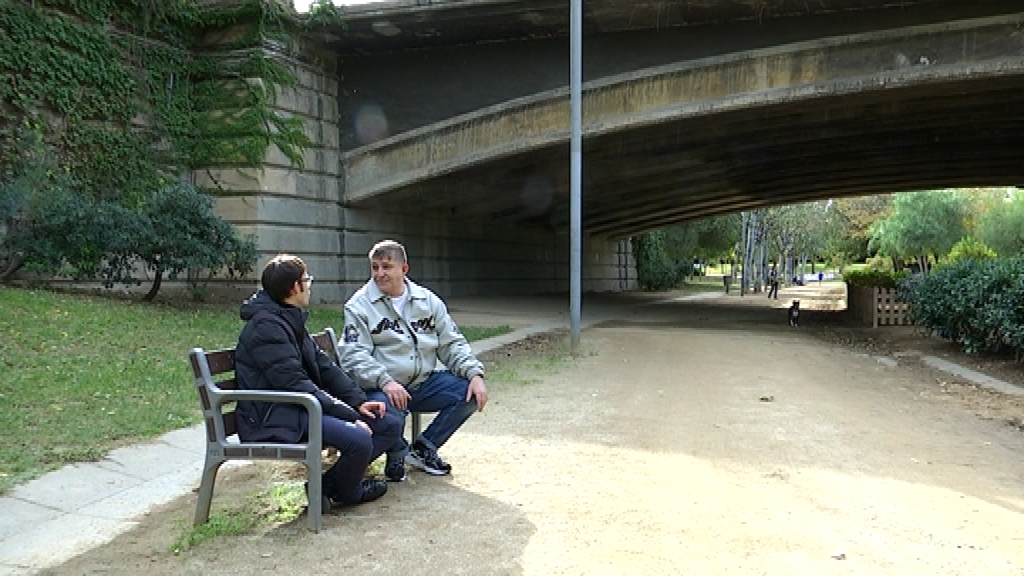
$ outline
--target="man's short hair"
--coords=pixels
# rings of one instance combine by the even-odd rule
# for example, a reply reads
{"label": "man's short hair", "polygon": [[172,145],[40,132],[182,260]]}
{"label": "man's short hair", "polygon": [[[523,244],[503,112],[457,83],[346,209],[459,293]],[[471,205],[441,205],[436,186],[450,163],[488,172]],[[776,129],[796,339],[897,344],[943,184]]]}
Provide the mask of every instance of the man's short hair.
{"label": "man's short hair", "polygon": [[265,266],[262,272],[261,283],[264,290],[274,301],[281,303],[287,298],[295,282],[300,280],[306,272],[306,266],[301,258],[288,254],[279,254],[270,260]]}
{"label": "man's short hair", "polygon": [[375,244],[368,253],[370,260],[387,258],[395,261],[404,263],[407,262],[406,252],[404,246],[396,241],[392,240],[384,240]]}

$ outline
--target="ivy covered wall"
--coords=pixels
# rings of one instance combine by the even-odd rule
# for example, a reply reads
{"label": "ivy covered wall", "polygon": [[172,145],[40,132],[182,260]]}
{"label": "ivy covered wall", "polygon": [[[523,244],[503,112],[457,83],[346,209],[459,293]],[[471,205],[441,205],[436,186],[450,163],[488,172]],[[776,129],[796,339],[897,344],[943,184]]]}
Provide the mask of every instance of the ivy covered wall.
{"label": "ivy covered wall", "polygon": [[[323,117],[330,119],[338,87],[320,76],[333,76],[336,65],[332,55],[322,62],[303,62],[301,26],[286,0],[8,0],[0,4],[0,277],[28,259],[40,274],[131,283],[132,261],[141,261],[160,274],[171,258],[156,254],[149,263],[131,244],[141,242],[139,230],[118,231],[124,215],[144,211],[157,191],[175,183],[194,183],[227,206],[218,208],[246,234],[259,235],[255,223],[264,220],[254,195],[294,195],[308,162],[337,181],[338,171],[325,165],[323,148],[336,138],[324,134]],[[303,100],[300,76],[311,77],[328,95],[324,102]],[[223,266],[223,259],[185,259],[166,269],[172,276],[200,265]],[[272,190],[259,181],[270,169],[292,172],[292,184],[277,182]],[[24,250],[41,236],[70,236],[64,246],[54,243],[31,254]],[[74,220],[94,220],[91,231],[65,225]],[[240,213],[231,202],[249,196],[248,213]],[[189,200],[197,212],[210,209],[202,199]],[[65,201],[59,210],[45,204],[60,195]],[[22,232],[22,245],[11,247],[16,232]],[[340,14],[326,10],[318,18],[340,18]]]}
{"label": "ivy covered wall", "polygon": [[275,60],[268,46],[287,46],[287,11],[279,2],[256,0],[202,5],[194,0],[13,0],[0,4],[0,123],[0,139],[9,143],[26,122],[41,130],[45,140],[58,148],[64,167],[77,173],[95,196],[134,196],[164,180],[180,178],[182,171],[218,166],[259,167],[271,145],[281,151],[294,165],[302,166],[302,150],[311,143],[298,120],[274,110],[273,103],[278,87],[293,85],[295,78],[288,68]]}

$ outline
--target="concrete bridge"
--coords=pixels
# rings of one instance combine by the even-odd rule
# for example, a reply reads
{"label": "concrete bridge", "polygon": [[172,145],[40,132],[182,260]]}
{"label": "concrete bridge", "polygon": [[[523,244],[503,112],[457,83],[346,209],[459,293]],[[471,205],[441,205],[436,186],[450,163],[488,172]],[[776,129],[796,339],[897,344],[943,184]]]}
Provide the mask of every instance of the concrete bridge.
{"label": "concrete bridge", "polygon": [[[583,126],[584,290],[622,290],[636,286],[628,237],[644,230],[730,211],[831,197],[947,187],[1024,184],[1024,6],[1017,1],[893,0],[767,0],[632,2],[585,2]],[[304,170],[293,170],[273,152],[255,180],[216,170],[208,176],[237,191],[219,202],[222,212],[256,234],[263,252],[296,251],[315,267],[323,300],[342,300],[367,277],[366,251],[375,240],[393,236],[409,246],[414,276],[448,295],[551,292],[568,289],[568,202],[569,196],[568,1],[429,0],[349,7],[346,26],[315,30],[289,58],[301,83],[279,97],[278,106],[303,116],[318,147],[309,152]]]}

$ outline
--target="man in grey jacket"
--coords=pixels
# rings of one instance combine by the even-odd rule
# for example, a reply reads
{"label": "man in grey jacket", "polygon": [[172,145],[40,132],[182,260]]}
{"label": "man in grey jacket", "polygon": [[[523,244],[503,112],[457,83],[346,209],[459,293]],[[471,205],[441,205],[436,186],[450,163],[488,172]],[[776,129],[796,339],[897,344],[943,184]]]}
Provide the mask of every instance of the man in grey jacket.
{"label": "man in grey jacket", "polygon": [[[352,377],[366,392],[369,399],[384,401],[402,411],[438,412],[433,421],[409,447],[401,437],[389,451],[384,475],[391,481],[405,480],[405,463],[433,475],[447,475],[452,468],[436,452],[474,412],[483,410],[488,399],[483,365],[473,354],[468,343],[449,314],[446,305],[437,295],[407,278],[409,267],[404,247],[392,239],[376,243],[369,253],[372,278],[352,296],[345,305],[346,322],[342,352],[342,364]],[[436,370],[439,361],[448,370]]]}

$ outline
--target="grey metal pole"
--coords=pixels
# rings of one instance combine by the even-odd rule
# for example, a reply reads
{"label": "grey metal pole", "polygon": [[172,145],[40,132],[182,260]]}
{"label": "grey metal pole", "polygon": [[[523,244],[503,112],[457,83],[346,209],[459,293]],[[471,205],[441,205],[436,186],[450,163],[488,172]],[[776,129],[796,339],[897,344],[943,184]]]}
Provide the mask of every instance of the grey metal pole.
{"label": "grey metal pole", "polygon": [[570,221],[570,313],[571,353],[576,357],[579,353],[580,344],[581,304],[581,168],[582,164],[581,151],[581,100],[582,66],[582,0],[571,0],[570,28],[570,53],[571,136]]}

